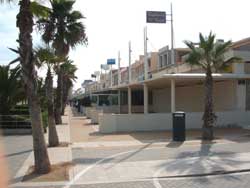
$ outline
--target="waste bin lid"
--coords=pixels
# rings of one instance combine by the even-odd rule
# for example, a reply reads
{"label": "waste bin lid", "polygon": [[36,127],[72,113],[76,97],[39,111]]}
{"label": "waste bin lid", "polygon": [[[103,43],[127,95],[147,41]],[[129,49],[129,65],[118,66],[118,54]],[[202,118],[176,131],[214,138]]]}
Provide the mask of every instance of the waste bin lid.
{"label": "waste bin lid", "polygon": [[185,112],[181,111],[178,111],[174,112],[174,114],[185,114]]}

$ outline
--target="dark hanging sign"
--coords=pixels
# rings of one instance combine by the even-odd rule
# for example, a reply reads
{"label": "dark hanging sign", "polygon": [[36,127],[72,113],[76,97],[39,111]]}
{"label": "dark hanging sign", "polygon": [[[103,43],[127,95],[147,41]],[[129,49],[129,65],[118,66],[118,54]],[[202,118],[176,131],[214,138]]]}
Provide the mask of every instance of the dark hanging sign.
{"label": "dark hanging sign", "polygon": [[146,22],[149,23],[166,23],[166,12],[160,11],[146,11]]}

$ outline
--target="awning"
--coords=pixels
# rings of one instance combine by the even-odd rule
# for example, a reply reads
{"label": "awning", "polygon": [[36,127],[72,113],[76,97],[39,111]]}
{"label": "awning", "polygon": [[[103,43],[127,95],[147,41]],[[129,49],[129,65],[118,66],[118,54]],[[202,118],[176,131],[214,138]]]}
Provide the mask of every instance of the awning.
{"label": "awning", "polygon": [[[113,87],[113,89],[127,89],[128,87],[135,88],[142,88],[143,84],[146,83],[149,87],[156,88],[169,87],[171,79],[174,79],[176,82],[176,86],[182,86],[196,84],[202,84],[207,74],[203,73],[176,73],[174,74],[164,74],[159,77],[155,78],[152,78],[145,81],[135,82],[133,83],[116,86]],[[225,73],[214,73],[212,74],[214,81],[239,80],[241,80],[241,79],[245,80],[250,79],[250,74],[245,74]]]}

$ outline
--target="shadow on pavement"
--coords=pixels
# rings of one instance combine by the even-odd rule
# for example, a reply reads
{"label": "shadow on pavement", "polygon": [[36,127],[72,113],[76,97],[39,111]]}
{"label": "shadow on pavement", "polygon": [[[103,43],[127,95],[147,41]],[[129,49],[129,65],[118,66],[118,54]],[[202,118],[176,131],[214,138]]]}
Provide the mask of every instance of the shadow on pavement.
{"label": "shadow on pavement", "polygon": [[8,154],[4,156],[8,158],[9,157],[10,157],[23,154],[26,153],[32,152],[34,150],[31,149],[27,150],[19,152]]}
{"label": "shadow on pavement", "polygon": [[[215,142],[211,141],[212,142],[202,142],[201,146],[199,151],[189,152],[180,152],[173,161],[162,164],[158,167],[164,169],[162,170],[169,173],[169,175],[163,177],[169,178],[173,177],[177,178],[186,176],[190,177],[194,176],[198,176],[205,173],[206,174],[209,169],[210,174],[218,172],[223,172],[228,170],[232,166],[239,164],[246,164],[250,162],[250,161],[243,161],[235,160],[233,156],[237,153],[231,152],[227,152],[223,151],[219,152],[215,152],[211,151],[212,147]],[[196,179],[195,181],[201,181],[203,183],[209,184],[212,180],[207,177],[209,176],[204,176],[200,179]],[[218,158],[212,158],[212,156],[216,156]]]}
{"label": "shadow on pavement", "polygon": [[102,160],[104,161],[102,163],[107,163],[115,159],[113,158],[107,158],[104,160],[102,159],[104,158],[75,158],[74,160],[73,158],[73,163],[76,164],[85,164],[89,165],[94,164],[99,161]]}
{"label": "shadow on pavement", "polygon": [[130,153],[131,154],[126,155],[120,159],[116,160],[114,160],[114,164],[108,167],[109,168],[107,169],[112,168],[118,164],[125,161],[130,158],[139,153],[150,146],[151,145],[154,143],[150,143],[146,145],[142,147],[141,147],[135,151]]}
{"label": "shadow on pavement", "polygon": [[184,142],[182,142],[170,141],[166,146],[166,147],[171,148],[177,148],[181,146],[181,144],[182,146]]}

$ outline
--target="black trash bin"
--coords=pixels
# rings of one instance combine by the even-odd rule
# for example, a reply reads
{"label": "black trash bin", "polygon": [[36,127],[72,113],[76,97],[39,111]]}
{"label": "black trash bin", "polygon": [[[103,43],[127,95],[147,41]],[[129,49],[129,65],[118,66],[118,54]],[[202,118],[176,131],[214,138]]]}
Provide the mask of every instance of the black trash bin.
{"label": "black trash bin", "polygon": [[185,141],[185,113],[183,112],[174,112],[173,115],[173,141]]}

